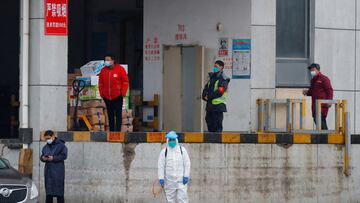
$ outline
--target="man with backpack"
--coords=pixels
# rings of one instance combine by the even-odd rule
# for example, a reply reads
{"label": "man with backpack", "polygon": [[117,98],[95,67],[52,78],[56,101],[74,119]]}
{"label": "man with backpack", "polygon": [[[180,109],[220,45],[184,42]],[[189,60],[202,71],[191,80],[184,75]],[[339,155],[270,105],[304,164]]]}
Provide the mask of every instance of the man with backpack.
{"label": "man with backpack", "polygon": [[166,135],[167,141],[167,146],[161,150],[158,162],[158,175],[159,181],[162,187],[164,187],[166,198],[168,203],[175,203],[177,199],[178,203],[188,203],[187,189],[187,185],[189,181],[190,169],[190,160],[186,149],[178,144],[177,134],[173,130]]}

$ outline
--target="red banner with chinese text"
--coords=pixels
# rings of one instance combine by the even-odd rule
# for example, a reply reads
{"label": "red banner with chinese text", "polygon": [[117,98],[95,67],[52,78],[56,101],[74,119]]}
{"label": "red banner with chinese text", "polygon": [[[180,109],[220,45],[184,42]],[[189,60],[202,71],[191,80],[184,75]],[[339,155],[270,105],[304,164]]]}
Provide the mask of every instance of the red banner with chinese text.
{"label": "red banner with chinese text", "polygon": [[45,0],[44,10],[45,10],[44,16],[45,20],[44,19],[45,29],[45,35],[68,35],[68,0]]}

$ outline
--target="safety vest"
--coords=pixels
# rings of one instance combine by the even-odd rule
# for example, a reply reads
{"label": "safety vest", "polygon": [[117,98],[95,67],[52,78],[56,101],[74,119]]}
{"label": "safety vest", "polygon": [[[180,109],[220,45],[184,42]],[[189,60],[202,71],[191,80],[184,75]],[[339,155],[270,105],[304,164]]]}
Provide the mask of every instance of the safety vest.
{"label": "safety vest", "polygon": [[[221,97],[217,98],[212,100],[212,103],[213,105],[226,104],[226,101],[228,94],[227,90],[226,90]],[[219,81],[218,79],[215,83],[214,88],[214,92],[218,90],[219,82]],[[210,88],[210,80],[208,83],[208,88]]]}

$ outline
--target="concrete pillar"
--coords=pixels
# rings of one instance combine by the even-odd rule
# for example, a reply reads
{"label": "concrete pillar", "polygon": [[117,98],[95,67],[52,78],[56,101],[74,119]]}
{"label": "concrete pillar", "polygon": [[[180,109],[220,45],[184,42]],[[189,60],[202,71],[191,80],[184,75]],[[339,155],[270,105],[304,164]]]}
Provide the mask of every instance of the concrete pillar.
{"label": "concrete pillar", "polygon": [[251,38],[252,42],[251,63],[251,108],[250,112],[251,116],[250,123],[251,121],[251,130],[257,130],[257,109],[256,100],[260,98],[269,99],[275,98],[276,85],[276,81],[275,77],[276,73],[276,0],[251,0]]}
{"label": "concrete pillar", "polygon": [[[328,76],[331,81],[334,92],[334,99],[344,99],[348,100],[348,109],[350,113],[350,123],[351,127],[350,132],[355,133],[355,128],[359,122],[358,121],[356,112],[358,100],[357,95],[357,66],[358,60],[357,55],[358,51],[357,36],[358,29],[356,20],[359,15],[356,1],[349,0],[338,2],[334,0],[328,1],[321,0],[319,1],[315,1],[315,33],[314,56],[314,61],[320,64],[321,72]],[[330,128],[333,128],[334,122],[334,108],[330,108],[327,119],[327,123],[331,125]]]}
{"label": "concrete pillar", "polygon": [[67,36],[44,36],[44,0],[30,0],[30,54],[29,77],[29,125],[34,131],[34,139],[35,141],[39,140],[39,132],[46,129],[61,130],[66,130],[67,100],[67,56],[68,51]]}

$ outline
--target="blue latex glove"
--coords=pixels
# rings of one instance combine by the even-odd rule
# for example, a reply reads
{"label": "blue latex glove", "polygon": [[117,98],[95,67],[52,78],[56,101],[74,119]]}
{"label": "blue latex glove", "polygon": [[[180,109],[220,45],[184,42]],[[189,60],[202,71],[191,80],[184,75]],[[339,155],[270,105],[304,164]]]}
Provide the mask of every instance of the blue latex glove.
{"label": "blue latex glove", "polygon": [[189,178],[187,177],[183,177],[183,184],[185,185],[189,182]]}
{"label": "blue latex glove", "polygon": [[164,186],[164,179],[160,179],[159,182],[162,187]]}

